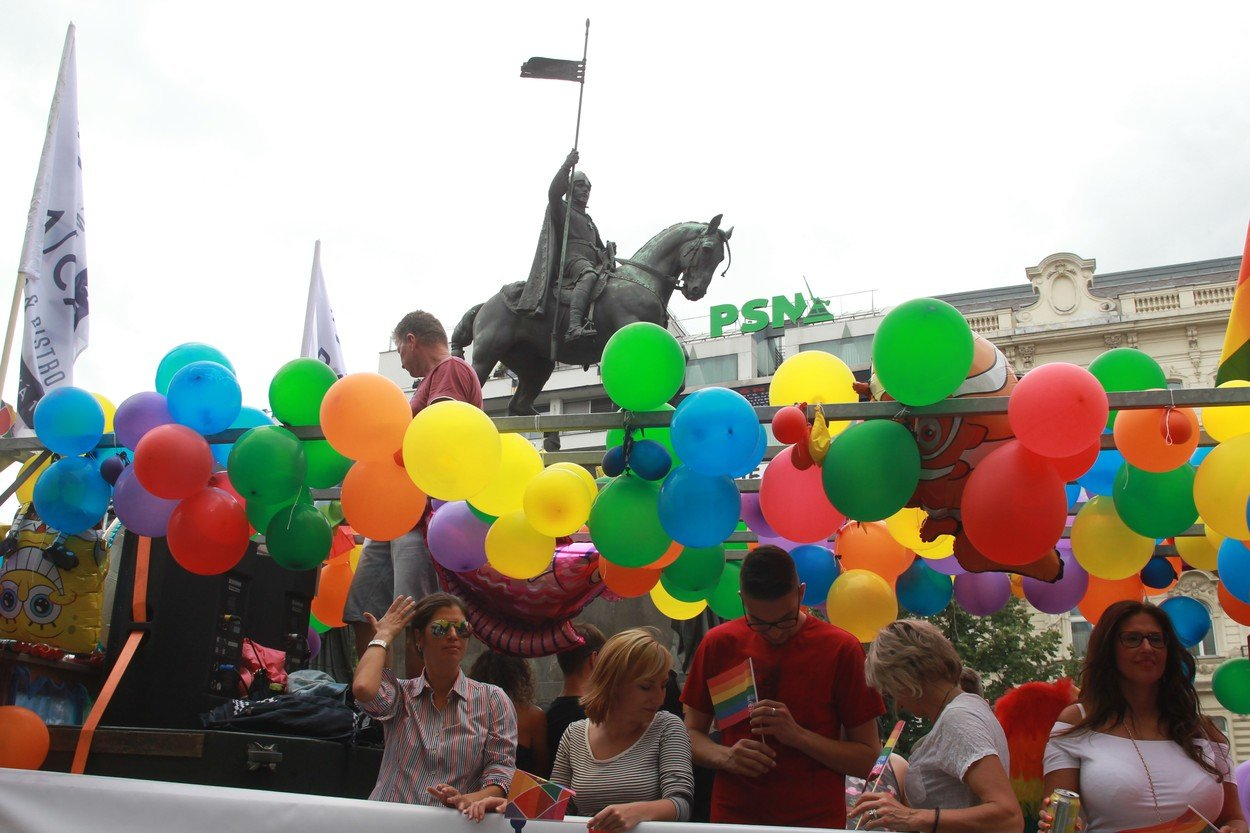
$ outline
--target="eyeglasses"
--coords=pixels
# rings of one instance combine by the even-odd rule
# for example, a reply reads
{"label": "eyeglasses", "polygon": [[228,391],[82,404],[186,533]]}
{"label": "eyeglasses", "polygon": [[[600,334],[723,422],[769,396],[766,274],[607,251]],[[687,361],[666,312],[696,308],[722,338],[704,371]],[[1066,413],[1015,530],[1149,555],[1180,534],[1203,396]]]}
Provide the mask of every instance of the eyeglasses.
{"label": "eyeglasses", "polygon": [[454,630],[456,636],[463,639],[468,637],[472,632],[472,626],[468,621],[462,620],[454,622],[446,619],[440,619],[429,622],[431,633],[435,638],[441,638],[446,636],[450,632]]}
{"label": "eyeglasses", "polygon": [[1165,648],[1166,642],[1164,634],[1160,632],[1155,632],[1145,633],[1137,631],[1123,631],[1118,634],[1119,641],[1123,646],[1131,649],[1137,648],[1142,644],[1143,640],[1148,641],[1151,646],[1155,648]]}
{"label": "eyeglasses", "polygon": [[799,612],[797,609],[794,614],[775,621],[766,621],[757,619],[747,612],[746,617],[746,622],[749,628],[753,631],[761,633],[767,632],[774,629],[781,630],[785,630],[794,626],[799,621]]}

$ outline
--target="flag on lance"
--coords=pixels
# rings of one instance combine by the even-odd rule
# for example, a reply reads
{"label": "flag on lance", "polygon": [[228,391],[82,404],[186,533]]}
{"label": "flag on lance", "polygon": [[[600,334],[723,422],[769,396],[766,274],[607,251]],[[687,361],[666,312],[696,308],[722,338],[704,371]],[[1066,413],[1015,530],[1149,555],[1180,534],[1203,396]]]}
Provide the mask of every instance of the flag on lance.
{"label": "flag on lance", "polygon": [[330,304],[320,261],[320,240],[315,245],[301,351],[301,356],[315,358],[325,363],[340,377],[345,376],[345,366],[332,309]]}
{"label": "flag on lance", "polygon": [[33,426],[33,412],[39,400],[52,388],[72,384],[75,358],[87,347],[89,319],[85,233],[76,83],[75,26],[69,24],[30,209],[19,269],[19,284],[24,284],[24,327],[20,362],[17,411],[20,422],[29,429]]}

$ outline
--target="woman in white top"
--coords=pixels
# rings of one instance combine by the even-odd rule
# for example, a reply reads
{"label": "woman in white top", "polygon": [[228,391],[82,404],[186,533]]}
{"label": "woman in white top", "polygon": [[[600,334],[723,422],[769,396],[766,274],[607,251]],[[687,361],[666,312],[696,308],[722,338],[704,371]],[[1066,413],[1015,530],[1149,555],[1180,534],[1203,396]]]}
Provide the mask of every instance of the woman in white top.
{"label": "woman in white top", "polygon": [[[1228,741],[1200,711],[1193,681],[1195,658],[1181,645],[1165,612],[1152,604],[1124,600],[1107,608],[1092,631],[1082,673],[1080,702],[1064,710],[1055,725],[1044,756],[1044,796],[1059,788],[1079,792],[1087,833],[1107,833],[1151,826],[1179,818],[1190,805],[1226,833],[1247,833],[1232,774]],[[1043,810],[1038,830],[1048,831],[1053,817]]]}
{"label": "woman in white top", "polygon": [[1005,734],[983,698],[962,691],[959,683],[963,666],[957,652],[937,627],[921,620],[898,620],[881,629],[867,657],[866,674],[869,684],[892,696],[898,706],[933,722],[932,730],[911,753],[904,788],[910,807],[902,805],[895,797],[883,792],[867,792],[859,799],[851,815],[863,818],[862,828],[929,833],[1015,833],[1023,828],[1023,816],[1008,779],[1009,754]]}

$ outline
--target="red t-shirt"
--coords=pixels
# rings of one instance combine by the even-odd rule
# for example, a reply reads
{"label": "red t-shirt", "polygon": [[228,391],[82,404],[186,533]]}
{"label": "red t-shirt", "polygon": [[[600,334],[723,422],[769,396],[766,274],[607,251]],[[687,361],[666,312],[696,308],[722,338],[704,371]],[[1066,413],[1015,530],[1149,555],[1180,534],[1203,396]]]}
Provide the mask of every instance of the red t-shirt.
{"label": "red t-shirt", "polygon": [[465,402],[481,409],[483,404],[481,387],[476,372],[465,360],[455,356],[449,356],[433,368],[424,378],[413,393],[410,403],[414,416],[430,404],[441,399],[450,399]]}
{"label": "red t-shirt", "polygon": [[[885,713],[882,697],[864,681],[864,651],[854,635],[809,615],[800,630],[784,644],[776,648],[748,628],[743,617],[713,628],[697,648],[681,699],[691,708],[713,716],[715,712],[706,681],[750,658],[753,663],[758,697],[784,702],[800,726],[832,739],[841,739],[843,728],[861,725]],[[711,822],[745,824],[845,828],[846,817],[844,776],[796,750],[773,741],[769,744],[777,753],[775,769],[755,779],[718,770],[715,775],[711,809]],[[731,746],[742,739],[760,739],[751,734],[749,719],[723,730],[721,744]]]}

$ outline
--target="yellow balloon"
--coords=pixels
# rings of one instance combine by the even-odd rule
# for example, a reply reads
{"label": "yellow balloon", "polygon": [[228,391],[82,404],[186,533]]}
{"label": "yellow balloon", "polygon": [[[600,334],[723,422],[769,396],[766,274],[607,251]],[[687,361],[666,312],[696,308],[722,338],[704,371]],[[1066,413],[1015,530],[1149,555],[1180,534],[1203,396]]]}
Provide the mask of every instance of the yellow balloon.
{"label": "yellow balloon", "polygon": [[652,600],[658,610],[664,615],[674,620],[686,620],[691,619],[703,612],[708,603],[705,599],[694,602],[687,602],[676,599],[667,592],[658,581],[649,592]]}
{"label": "yellow balloon", "polygon": [[550,466],[547,468],[569,471],[576,475],[588,491],[591,503],[598,497],[598,486],[593,475],[583,466],[570,462],[560,462]]}
{"label": "yellow balloon", "polygon": [[1154,552],[1155,541],[1137,534],[1127,527],[1117,514],[1112,498],[1108,496],[1094,496],[1082,507],[1073,524],[1071,532],[1072,551],[1077,561],[1090,575],[1107,580],[1120,580],[1140,572],[1146,566]]}
{"label": "yellow balloon", "polygon": [[[43,461],[30,477],[16,490],[16,496],[21,504],[27,504],[33,501],[33,492],[35,484],[51,464],[53,458],[49,457]],[[34,455],[24,462],[19,472],[19,477],[33,466],[38,455]]]}
{"label": "yellow balloon", "polygon": [[953,555],[955,539],[953,535],[941,535],[934,541],[932,549],[917,552],[922,558],[937,560]]}
{"label": "yellow balloon", "polygon": [[1204,532],[1204,536],[1214,550],[1218,551],[1226,537],[1220,534],[1214,530],[1208,525],[1200,517],[1198,522],[1203,525]]}
{"label": "yellow balloon", "polygon": [[[818,350],[801,351],[786,359],[778,368],[770,384],[769,395],[770,404],[776,406],[792,405],[803,402],[811,404],[836,404],[857,402],[859,398],[853,387],[855,380],[853,373],[841,359],[829,353]],[[830,437],[840,434],[850,425],[848,421],[832,421],[827,424]]]}
{"label": "yellow balloon", "polygon": [[349,565],[353,573],[355,573],[357,569],[359,561],[361,557],[363,549],[363,545],[357,545],[352,548],[348,555]]}
{"label": "yellow balloon", "polygon": [[[1210,406],[1203,408],[1201,413],[1203,428],[1213,438],[1221,442],[1243,434],[1250,433],[1250,406],[1243,405],[1239,406]],[[1250,381],[1237,379],[1227,381],[1219,385],[1219,389],[1250,387]]]}
{"label": "yellow balloon", "polygon": [[541,472],[543,468],[541,456],[529,441],[520,434],[510,433],[501,435],[501,460],[495,476],[485,488],[469,498],[469,503],[478,510],[492,516],[502,516],[522,510],[525,491],[530,481]]}
{"label": "yellow balloon", "polygon": [[408,424],[403,441],[403,456],[405,468],[416,485],[429,496],[447,501],[463,500],[472,497],[490,485],[498,473],[502,456],[502,442],[498,431],[484,412],[466,403],[444,399],[424,409]]}
{"label": "yellow balloon", "polygon": [[885,520],[889,533],[895,540],[906,548],[927,557],[940,557],[927,552],[945,547],[947,543],[942,538],[949,538],[953,553],[953,536],[942,536],[931,542],[922,541],[920,537],[920,525],[929,517],[922,508],[905,507]]}
{"label": "yellow balloon", "polygon": [[1250,500],[1250,434],[1241,434],[1217,445],[1199,465],[1194,482],[1194,499],[1200,515],[1208,526],[1222,535],[1240,540],[1250,540],[1250,529],[1247,525],[1247,504]]}
{"label": "yellow balloon", "polygon": [[536,577],[547,570],[554,556],[555,543],[554,538],[541,534],[529,524],[523,512],[518,511],[500,517],[490,526],[485,541],[485,550],[490,565],[500,573],[511,578],[524,580]]}
{"label": "yellow balloon", "polygon": [[880,629],[897,618],[898,610],[897,600],[893,589],[885,579],[873,572],[862,569],[853,569],[842,573],[833,583],[827,596],[827,609],[829,622],[851,633],[862,643],[872,642]]}
{"label": "yellow balloon", "polygon": [[555,537],[571,535],[585,524],[591,511],[592,501],[582,481],[573,473],[553,466],[545,469],[531,479],[525,489],[523,503],[525,516],[533,527],[541,533]]}
{"label": "yellow balloon", "polygon": [[104,414],[105,423],[103,429],[104,433],[112,433],[114,430],[114,418],[116,411],[116,407],[109,399],[98,393],[91,393],[92,397],[100,404]]}
{"label": "yellow balloon", "polygon": [[1205,535],[1200,537],[1189,537],[1179,536],[1174,539],[1177,551],[1181,558],[1189,565],[1197,569],[1208,570],[1213,570],[1217,569],[1218,547],[1214,547]]}

